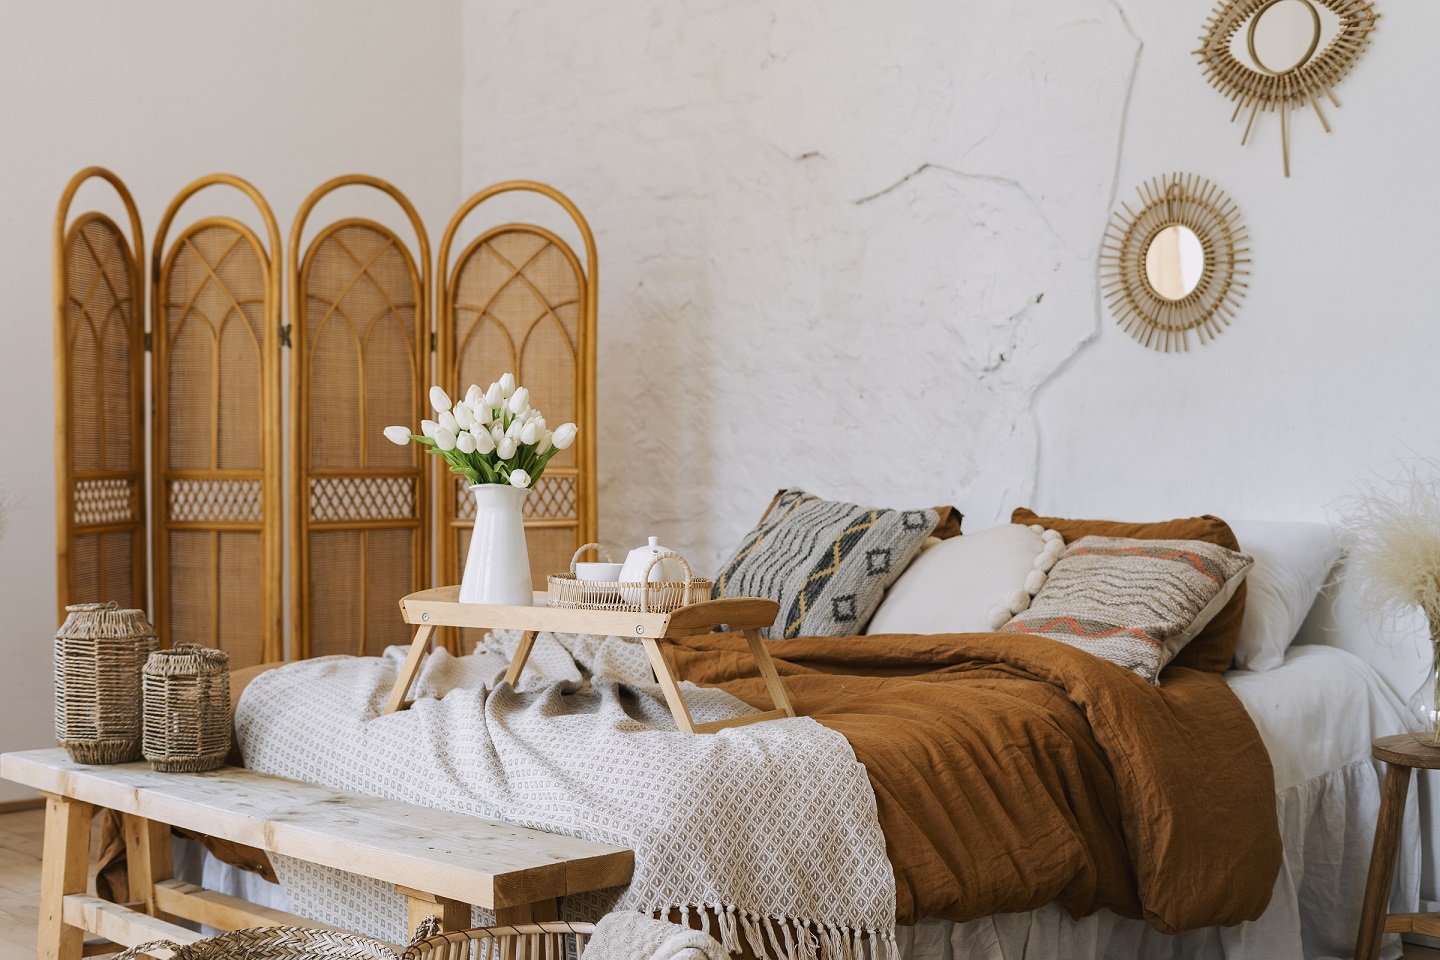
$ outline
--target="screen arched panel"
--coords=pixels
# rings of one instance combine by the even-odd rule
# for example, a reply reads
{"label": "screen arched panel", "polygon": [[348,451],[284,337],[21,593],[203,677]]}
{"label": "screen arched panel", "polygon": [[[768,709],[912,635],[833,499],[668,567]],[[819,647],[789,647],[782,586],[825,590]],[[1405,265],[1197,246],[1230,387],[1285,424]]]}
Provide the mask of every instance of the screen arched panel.
{"label": "screen arched panel", "polygon": [[[348,175],[321,186],[303,204],[292,229],[289,257],[293,334],[291,364],[291,435],[294,476],[291,552],[295,650],[302,657],[336,654],[379,655],[387,645],[410,642],[410,632],[398,613],[398,599],[429,586],[430,522],[423,448],[416,444],[396,446],[383,438],[384,426],[400,423],[414,429],[425,415],[430,372],[429,249],[424,227],[409,201],[389,183],[368,177]],[[392,230],[370,219],[344,219],[322,229],[300,258],[299,247],[310,212],[325,195],[346,185],[367,185],[388,194],[406,212],[417,238],[418,258]]]}
{"label": "screen arched panel", "polygon": [[[576,206],[556,190],[531,182],[508,182],[482,190],[463,205],[449,224],[438,255],[438,382],[453,398],[474,382],[483,388],[507,371],[530,390],[531,400],[553,426],[569,420],[581,427],[575,445],[554,457],[527,499],[525,519],[533,585],[544,590],[547,574],[567,569],[576,547],[596,539],[594,376],[596,258],[592,233]],[[550,231],[532,224],[503,224],[482,233],[450,263],[450,247],[464,219],[487,199],[511,191],[535,192],[556,202],[572,217],[585,243],[585,266],[566,242]],[[438,468],[439,575],[443,583],[458,582],[468,548],[474,502],[462,479]]]}
{"label": "screen arched panel", "polygon": [[[124,607],[147,607],[144,483],[144,291],[140,262],[144,244],[139,216],[129,192],[119,178],[104,168],[92,167],[77,173],[63,192],[54,226],[57,576],[58,618],[63,619],[68,604],[112,601]],[[129,216],[131,241],[110,217],[91,210],[69,221],[69,209],[79,187],[92,178],[106,181],[116,190]]]}
{"label": "screen arched panel", "polygon": [[[192,183],[174,199],[159,229],[154,249],[153,346],[155,624],[162,644],[193,642],[225,650],[235,668],[281,658],[281,563],[282,513],[279,372],[279,234],[267,204],[248,182],[215,174]],[[240,189],[256,204],[269,234],[268,247],[250,227],[229,217],[209,217],[182,229],[162,258],[168,227],[183,202],[205,187],[224,184]]]}

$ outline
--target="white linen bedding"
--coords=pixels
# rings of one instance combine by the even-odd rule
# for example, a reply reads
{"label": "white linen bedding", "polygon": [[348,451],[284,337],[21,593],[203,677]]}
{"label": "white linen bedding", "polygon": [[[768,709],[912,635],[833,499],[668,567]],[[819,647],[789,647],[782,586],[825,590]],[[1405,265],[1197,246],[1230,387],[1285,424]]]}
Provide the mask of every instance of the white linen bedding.
{"label": "white linen bedding", "polygon": [[[897,930],[905,960],[1108,960],[1200,958],[1204,960],[1314,960],[1351,955],[1379,801],[1381,769],[1368,755],[1373,738],[1400,730],[1400,702],[1372,669],[1354,655],[1332,647],[1304,644],[1288,649],[1283,666],[1261,673],[1233,671],[1226,677],[1254,720],[1275,766],[1277,808],[1286,856],[1269,908],[1260,920],[1230,928],[1208,928],[1173,937],[1160,934],[1145,924],[1104,911],[1076,921],[1055,903],[1027,914],[1000,915],[963,923],[933,920]],[[290,906],[282,890],[194,851],[176,857],[184,879],[204,883],[213,889],[242,889],[249,900],[286,910]],[[1417,807],[1413,790],[1407,806],[1391,910],[1412,912],[1418,905],[1419,872]],[[1390,960],[1400,955],[1399,936],[1389,935],[1382,956]]]}

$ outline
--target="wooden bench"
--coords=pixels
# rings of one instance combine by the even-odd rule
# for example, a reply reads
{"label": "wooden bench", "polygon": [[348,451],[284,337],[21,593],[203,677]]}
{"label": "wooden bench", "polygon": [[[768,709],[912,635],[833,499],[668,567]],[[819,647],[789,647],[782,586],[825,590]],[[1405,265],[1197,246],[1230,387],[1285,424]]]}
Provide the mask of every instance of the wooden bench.
{"label": "wooden bench", "polygon": [[[555,898],[629,883],[633,870],[633,851],[459,814],[355,795],[233,767],[197,774],[161,774],[140,763],[106,766],[76,765],[60,748],[0,755],[0,776],[41,791],[47,798],[40,907],[39,960],[73,960],[115,948],[84,943],[87,931],[126,947],[160,938],[193,943],[199,936],[169,921],[174,916],[224,929],[287,924],[325,926],[173,879],[170,839],[171,825],[390,883],[409,900],[408,928],[432,913],[446,930],[470,927],[471,904],[491,908],[503,924],[557,919]],[[123,814],[132,905],[113,904],[86,895],[92,817],[97,807]]]}

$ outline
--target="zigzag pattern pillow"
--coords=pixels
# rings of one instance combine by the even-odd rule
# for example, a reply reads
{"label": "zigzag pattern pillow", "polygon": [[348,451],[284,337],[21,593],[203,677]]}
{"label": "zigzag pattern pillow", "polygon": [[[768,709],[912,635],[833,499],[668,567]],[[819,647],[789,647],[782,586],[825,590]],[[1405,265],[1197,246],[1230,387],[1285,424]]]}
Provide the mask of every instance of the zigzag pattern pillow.
{"label": "zigzag pattern pillow", "polygon": [[1251,557],[1214,544],[1199,541],[1130,539],[1088,536],[1075,541],[1058,560],[1030,608],[1001,627],[1001,631],[1036,634],[1075,646],[1122,666],[1157,684],[1160,671],[1225,606],[1254,563]]}
{"label": "zigzag pattern pillow", "polygon": [[853,504],[823,500],[797,489],[783,490],[761,522],[742,541],[736,553],[716,577],[712,597],[768,597],[780,603],[781,611],[774,626],[762,633],[769,639],[789,639],[801,636],[859,636],[889,586],[899,577],[941,518],[934,509],[900,510],[864,508]]}

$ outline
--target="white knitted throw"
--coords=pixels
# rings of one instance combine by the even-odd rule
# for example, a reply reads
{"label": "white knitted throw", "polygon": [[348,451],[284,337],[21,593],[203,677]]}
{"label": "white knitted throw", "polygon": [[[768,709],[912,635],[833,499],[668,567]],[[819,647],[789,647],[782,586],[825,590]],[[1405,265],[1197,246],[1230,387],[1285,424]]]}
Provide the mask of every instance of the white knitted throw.
{"label": "white knitted throw", "polygon": [[[707,735],[679,734],[638,645],[618,638],[540,636],[518,691],[499,681],[516,635],[490,635],[486,650],[460,659],[438,651],[428,659],[415,692],[423,698],[407,711],[379,716],[405,650],[391,647],[383,658],[332,657],[302,662],[266,673],[247,686],[235,722],[246,764],[252,769],[367,795],[467,813],[635,850],[635,873],[629,887],[564,900],[562,917],[587,922],[613,908],[662,915],[673,907],[695,916],[733,953],[746,944],[765,960],[844,960],[858,956],[895,957],[895,881],[866,771],[843,736],[807,718],[770,721]],[[383,883],[277,856],[275,868],[297,913],[393,942],[406,942],[404,900]],[[683,685],[697,722],[754,712],[725,692]],[[719,919],[713,932],[705,907]]]}

